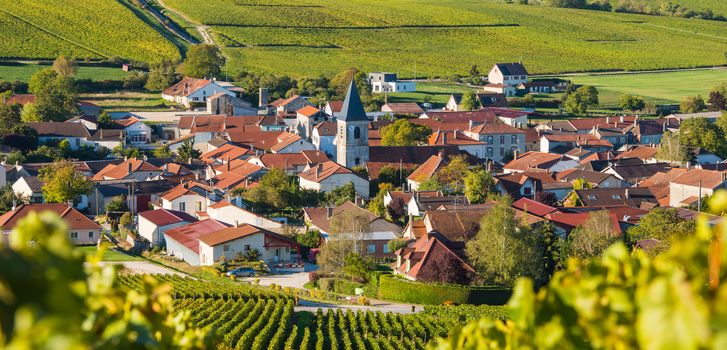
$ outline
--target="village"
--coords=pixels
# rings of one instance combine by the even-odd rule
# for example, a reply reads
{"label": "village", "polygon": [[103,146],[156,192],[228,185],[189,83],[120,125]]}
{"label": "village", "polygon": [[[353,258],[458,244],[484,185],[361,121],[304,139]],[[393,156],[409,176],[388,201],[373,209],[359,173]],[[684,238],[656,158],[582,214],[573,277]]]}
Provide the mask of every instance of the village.
{"label": "village", "polygon": [[[180,109],[168,112],[107,112],[90,102],[78,101],[78,113],[68,120],[23,122],[37,144],[27,145],[27,149],[61,150],[53,162],[23,161],[12,143],[4,143],[6,158],[0,180],[13,204],[0,218],[6,240],[21,219],[33,212],[54,211],[68,224],[70,241],[79,246],[104,246],[123,255],[140,256],[176,268],[215,267],[218,271],[251,281],[262,276],[281,275],[277,282],[297,288],[317,288],[346,295],[363,295],[371,270],[393,275],[399,280],[477,287],[496,286],[508,293],[514,280],[491,266],[494,255],[513,254],[517,246],[530,252],[506,267],[513,276],[526,275],[542,282],[570,256],[597,256],[611,243],[620,239],[635,249],[656,252],[669,248],[670,238],[666,228],[693,226],[708,197],[727,185],[727,166],[723,161],[724,152],[689,145],[686,138],[723,136],[724,118],[720,111],[643,117],[635,113],[598,117],[547,117],[529,109],[509,107],[508,98],[529,93],[582,91],[563,81],[531,80],[522,63],[493,64],[479,93],[451,95],[442,109],[425,102],[385,102],[378,111],[366,111],[361,96],[417,91],[417,81],[399,81],[395,73],[373,72],[348,82],[343,99],[316,104],[297,94],[271,101],[266,86],[257,90],[257,105],[241,98],[242,88],[212,79],[183,78],[164,89],[160,96]],[[8,94],[5,107],[26,109],[40,98],[32,94]],[[84,154],[104,151],[102,159],[76,160]],[[357,265],[368,272],[353,276],[343,271]],[[503,297],[487,295],[476,303],[490,303]],[[491,225],[506,225],[496,236]],[[722,220],[720,216],[710,216],[712,226]],[[648,220],[650,228],[639,229],[642,220]],[[18,145],[29,140],[16,134]],[[373,296],[387,298],[381,289]]]}

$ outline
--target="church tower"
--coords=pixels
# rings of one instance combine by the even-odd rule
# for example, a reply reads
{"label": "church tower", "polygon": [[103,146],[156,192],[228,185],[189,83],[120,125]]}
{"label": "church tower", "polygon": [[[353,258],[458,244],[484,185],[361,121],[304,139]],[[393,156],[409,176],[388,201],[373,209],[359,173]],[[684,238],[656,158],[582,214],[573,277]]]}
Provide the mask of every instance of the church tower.
{"label": "church tower", "polygon": [[368,129],[368,125],[369,121],[362,104],[354,81],[352,80],[349,86],[340,114],[337,118],[337,132],[335,141],[337,149],[337,163],[349,169],[358,165],[363,165],[369,160]]}

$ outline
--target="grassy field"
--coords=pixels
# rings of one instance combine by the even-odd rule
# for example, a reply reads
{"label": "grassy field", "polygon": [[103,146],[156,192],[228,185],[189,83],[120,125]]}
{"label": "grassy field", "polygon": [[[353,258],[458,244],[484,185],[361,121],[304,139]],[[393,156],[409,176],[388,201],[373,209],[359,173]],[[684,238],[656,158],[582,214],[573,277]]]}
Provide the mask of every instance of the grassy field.
{"label": "grassy field", "polygon": [[727,83],[727,68],[718,70],[701,70],[674,72],[626,74],[592,75],[582,75],[562,77],[571,80],[577,84],[597,86],[602,107],[610,107],[617,106],[620,95],[629,94],[643,96],[645,100],[657,104],[675,104],[683,100],[688,96],[701,95],[706,101],[712,88],[722,83]]}
{"label": "grassy field", "polygon": [[169,110],[170,105],[168,101],[162,99],[159,93],[125,92],[119,92],[117,93],[89,94],[81,94],[80,99],[91,102],[102,107],[109,112],[126,111],[162,111]]}
{"label": "grassy field", "polygon": [[[49,65],[28,64],[8,65],[4,65],[0,64],[0,80],[11,81],[17,80],[24,81],[28,81],[33,74],[42,69],[50,67]],[[79,66],[75,76],[76,79],[81,79],[104,80],[108,79],[113,80],[120,80],[127,76],[127,72],[122,71],[120,67],[115,68],[109,67],[99,67]]]}
{"label": "grassy field", "polygon": [[446,104],[450,95],[454,93],[462,93],[475,90],[461,85],[454,84],[438,83],[417,82],[417,92],[397,93],[392,93],[388,94],[388,102],[425,102],[428,95],[433,105],[441,107]]}
{"label": "grassy field", "polygon": [[[107,249],[104,251],[101,261],[132,261],[143,260],[143,258],[138,257],[126,254],[122,252],[115,250],[111,249]],[[96,246],[84,246],[76,248],[88,255],[94,254],[98,251]]]}
{"label": "grassy field", "polygon": [[147,62],[162,58],[173,59],[180,57],[179,49],[139,18],[123,5],[114,0],[57,1],[48,0],[17,0],[4,2],[0,8],[0,32],[4,39],[0,41],[0,57],[5,58],[54,58],[59,55],[64,55],[77,58],[100,59],[118,57]]}
{"label": "grassy field", "polygon": [[266,1],[226,0],[165,0],[166,4],[211,27],[212,33],[223,45],[232,72],[244,70],[289,74],[295,76],[332,75],[348,67],[360,66],[367,70],[398,71],[404,77],[413,77],[415,68],[419,77],[447,76],[456,73],[466,73],[471,65],[476,64],[485,69],[497,61],[523,61],[532,73],[555,73],[604,70],[632,70],[720,65],[727,63],[727,23],[722,22],[521,5],[479,0],[453,1],[423,0],[335,0],[324,2],[316,0],[278,0]]}

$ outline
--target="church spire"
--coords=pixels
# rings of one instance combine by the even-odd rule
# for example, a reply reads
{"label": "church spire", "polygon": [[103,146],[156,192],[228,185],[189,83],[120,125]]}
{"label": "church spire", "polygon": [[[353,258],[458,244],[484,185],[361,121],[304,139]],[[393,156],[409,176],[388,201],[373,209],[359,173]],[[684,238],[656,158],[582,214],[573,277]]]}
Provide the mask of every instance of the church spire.
{"label": "church spire", "polygon": [[342,106],[341,113],[338,117],[338,120],[347,121],[368,121],[368,117],[367,117],[364,109],[357,89],[353,78],[349,85],[348,90],[346,96]]}

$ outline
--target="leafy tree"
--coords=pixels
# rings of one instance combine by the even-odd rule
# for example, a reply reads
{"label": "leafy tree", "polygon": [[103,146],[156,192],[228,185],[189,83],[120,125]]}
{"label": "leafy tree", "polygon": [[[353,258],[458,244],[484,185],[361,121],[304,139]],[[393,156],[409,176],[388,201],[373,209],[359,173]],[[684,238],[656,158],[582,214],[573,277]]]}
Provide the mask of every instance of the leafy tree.
{"label": "leafy tree", "polygon": [[42,121],[42,119],[35,104],[35,103],[30,102],[32,103],[27,103],[23,108],[21,114],[21,118],[22,122],[37,122]]}
{"label": "leafy tree", "polygon": [[14,192],[11,184],[8,184],[0,189],[0,211],[4,213],[12,210],[13,206],[17,206],[29,203],[29,198],[26,197]]}
{"label": "leafy tree", "polygon": [[469,261],[477,271],[485,283],[490,285],[513,286],[518,278],[526,276],[541,281],[545,279],[543,258],[544,250],[542,238],[528,227],[520,225],[516,219],[514,211],[510,206],[510,200],[503,197],[481,220],[479,230],[473,238],[466,242],[465,251]]}
{"label": "leafy tree", "polygon": [[91,258],[89,264],[84,265],[85,257],[69,242],[67,224],[52,212],[30,214],[19,222],[6,244],[0,244],[0,262],[4,268],[0,272],[0,283],[3,287],[3,311],[0,316],[0,349],[139,349],[155,350],[170,349],[213,349],[211,332],[193,326],[189,311],[174,313],[168,286],[161,285],[153,279],[141,279],[139,291],[123,287],[119,280],[119,268],[113,265],[99,266],[100,254]]}
{"label": "leafy tree", "polygon": [[643,98],[639,96],[626,94],[620,97],[619,102],[619,106],[622,110],[630,112],[634,112],[638,110],[643,110],[645,103]]}
{"label": "leafy tree", "polygon": [[66,161],[57,161],[40,169],[39,174],[39,178],[42,182],[42,192],[46,202],[55,203],[63,203],[75,199],[79,196],[90,192],[92,188],[91,182],[84,176],[75,171],[75,166],[72,162]]}
{"label": "leafy tree", "polygon": [[133,90],[138,91],[143,89],[147,82],[147,75],[144,71],[135,70],[130,72],[123,78],[122,83],[122,88],[125,90]]}
{"label": "leafy tree", "polygon": [[358,165],[351,168],[352,172],[357,175],[365,179],[368,179],[369,177],[368,171],[366,167],[362,165]]}
{"label": "leafy tree", "polygon": [[161,147],[155,148],[153,152],[153,156],[156,158],[169,158],[173,157],[174,154],[170,149],[168,145],[162,145]]}
{"label": "leafy tree", "polygon": [[63,154],[58,147],[53,147],[46,145],[42,145],[35,150],[27,154],[26,161],[29,162],[52,162],[56,160],[63,160]]}
{"label": "leafy tree", "polygon": [[395,197],[389,204],[386,209],[389,216],[393,221],[400,221],[404,216],[406,214],[405,209],[405,205],[404,200],[400,197]]}
{"label": "leafy tree", "polygon": [[317,262],[320,266],[322,272],[326,273],[343,272],[348,262],[351,263],[351,255],[362,256],[365,251],[365,245],[363,242],[371,232],[371,222],[366,214],[358,212],[341,212],[330,221],[331,228],[331,232],[328,239],[322,247],[317,259]]}
{"label": "leafy tree", "polygon": [[655,208],[641,218],[638,225],[629,228],[626,233],[626,239],[629,244],[633,245],[642,240],[649,239],[657,240],[658,244],[649,251],[650,254],[660,253],[669,249],[672,241],[682,238],[693,233],[695,229],[695,221],[683,219],[679,217],[676,209],[672,208]]}
{"label": "leafy tree", "polygon": [[177,155],[180,161],[186,162],[190,162],[195,159],[199,159],[201,155],[200,151],[194,148],[195,142],[194,137],[190,137],[185,139],[180,147],[177,151]]}
{"label": "leafy tree", "polygon": [[698,96],[692,96],[688,97],[680,103],[680,111],[683,113],[695,113],[703,111],[706,107],[706,104],[701,96],[697,95]]}
{"label": "leafy tree", "polygon": [[444,185],[440,183],[440,182],[436,176],[433,176],[419,183],[418,187],[418,191],[443,191],[444,189]]}
{"label": "leafy tree", "polygon": [[392,183],[394,187],[398,188],[402,186],[402,184],[406,182],[406,178],[410,175],[412,171],[407,168],[395,168],[391,166],[387,165],[380,169],[378,179],[379,182]]}
{"label": "leafy tree", "polygon": [[187,53],[187,59],[179,66],[179,70],[184,76],[195,78],[211,78],[220,76],[226,60],[217,46],[205,44],[200,44],[192,47]]}
{"label": "leafy tree", "polygon": [[150,65],[150,68],[145,87],[147,90],[154,91],[161,91],[172,85],[177,79],[175,72],[176,68],[173,62],[166,60]]}
{"label": "leafy tree", "polygon": [[561,251],[562,239],[557,236],[555,232],[555,227],[551,221],[546,219],[544,223],[539,226],[536,230],[536,234],[543,238],[544,253],[543,258],[545,276],[550,277],[560,265],[562,261],[561,256]]}
{"label": "leafy tree", "polygon": [[448,191],[454,193],[463,193],[464,187],[465,177],[468,171],[469,165],[463,155],[451,156],[448,164],[440,169],[436,176],[441,184],[445,185]]}
{"label": "leafy tree", "polygon": [[118,158],[137,158],[141,157],[142,153],[138,148],[127,146],[123,146],[119,144],[112,149],[112,154]]}
{"label": "leafy tree", "polygon": [[119,225],[125,229],[129,229],[130,228],[133,221],[132,220],[132,216],[130,212],[126,212],[120,217],[119,221]]}
{"label": "leafy tree", "polygon": [[300,245],[311,248],[315,248],[320,245],[321,235],[320,231],[316,230],[309,230],[304,233],[296,236],[296,240]]}
{"label": "leafy tree", "polygon": [[612,220],[608,211],[603,210],[589,213],[588,217],[584,223],[572,231],[569,236],[568,252],[569,256],[573,256],[581,258],[586,258],[600,256],[606,248],[618,239],[618,235],[616,231]]}
{"label": "leafy tree", "polygon": [[63,56],[60,56],[55,59],[53,63],[52,68],[58,75],[64,78],[71,78],[75,75],[76,71],[76,66],[74,61],[67,58]]}
{"label": "leafy tree", "polygon": [[278,168],[274,168],[262,176],[257,186],[250,189],[245,193],[245,198],[250,201],[268,208],[287,208],[291,203],[291,195],[293,186],[284,171]]}
{"label": "leafy tree", "polygon": [[480,167],[477,167],[466,172],[464,180],[464,192],[470,203],[474,204],[478,203],[482,203],[487,199],[488,195],[494,188],[494,180],[490,174]]}
{"label": "leafy tree", "polygon": [[398,119],[392,124],[385,126],[380,129],[381,141],[382,145],[387,146],[414,146],[427,143],[428,139],[432,132],[431,128],[429,126],[416,124],[410,122],[406,119]]}
{"label": "leafy tree", "polygon": [[127,202],[124,198],[123,196],[114,196],[105,207],[105,211],[108,212],[114,212],[118,213],[121,212],[125,212],[129,210]]}
{"label": "leafy tree", "polygon": [[541,191],[536,193],[535,200],[536,201],[541,203],[552,207],[556,207],[558,205],[558,201],[556,196],[553,192],[545,191]]}
{"label": "leafy tree", "polygon": [[463,110],[468,111],[472,111],[476,109],[477,107],[477,99],[475,93],[470,91],[463,94],[461,101],[461,105]]}
{"label": "leafy tree", "polygon": [[597,89],[593,86],[583,86],[576,89],[573,93],[569,94],[565,100],[563,101],[565,110],[569,113],[574,114],[583,115],[587,114],[589,108],[598,106],[599,102]]}
{"label": "leafy tree", "polygon": [[725,147],[725,134],[721,128],[713,123],[709,123],[706,118],[690,118],[681,123],[679,130],[679,142],[687,147],[699,147],[721,155]]}
{"label": "leafy tree", "polygon": [[32,76],[29,83],[29,91],[35,95],[36,99],[34,105],[38,118],[42,121],[65,121],[77,111],[77,104],[78,96],[72,78],[62,76],[52,69],[48,68],[39,71]]}
{"label": "leafy tree", "polygon": [[350,183],[338,187],[334,189],[326,195],[326,202],[330,205],[337,206],[341,205],[347,201],[355,202],[356,196],[355,186],[352,182],[348,182]]}
{"label": "leafy tree", "polygon": [[103,110],[99,115],[97,119],[98,125],[99,128],[104,129],[112,128],[113,124],[113,121],[109,113],[105,110]]}
{"label": "leafy tree", "polygon": [[0,136],[4,136],[10,133],[13,127],[21,122],[21,117],[18,108],[15,106],[11,106],[3,104],[0,104]]}
{"label": "leafy tree", "polygon": [[709,97],[708,102],[710,110],[715,111],[725,110],[727,105],[727,100],[722,92],[718,91],[711,91]]}
{"label": "leafy tree", "polygon": [[367,209],[376,215],[380,217],[386,217],[387,212],[384,204],[384,197],[387,192],[393,190],[393,185],[388,183],[380,183],[378,193],[368,202]]}
{"label": "leafy tree", "polygon": [[665,131],[662,137],[655,156],[658,160],[664,160],[674,162],[686,162],[688,159],[688,153],[686,147],[679,142],[679,136],[668,131]]}

